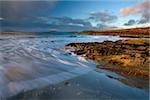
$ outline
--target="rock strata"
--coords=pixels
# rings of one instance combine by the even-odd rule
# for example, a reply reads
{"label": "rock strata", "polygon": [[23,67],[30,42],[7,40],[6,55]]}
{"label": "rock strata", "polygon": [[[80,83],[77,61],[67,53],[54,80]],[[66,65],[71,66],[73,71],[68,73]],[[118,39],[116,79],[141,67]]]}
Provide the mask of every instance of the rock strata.
{"label": "rock strata", "polygon": [[149,75],[149,50],[150,50],[149,46],[149,42],[148,40],[140,39],[130,39],[126,40],[119,40],[114,42],[112,41],[97,42],[79,43],[72,43],[65,45],[71,47],[75,48],[71,51],[78,55],[80,55],[92,60],[96,61],[97,63],[104,62],[107,64],[112,65],[110,66],[105,67],[102,65],[97,64],[97,68],[99,68],[111,71],[123,75],[127,75],[148,79]]}

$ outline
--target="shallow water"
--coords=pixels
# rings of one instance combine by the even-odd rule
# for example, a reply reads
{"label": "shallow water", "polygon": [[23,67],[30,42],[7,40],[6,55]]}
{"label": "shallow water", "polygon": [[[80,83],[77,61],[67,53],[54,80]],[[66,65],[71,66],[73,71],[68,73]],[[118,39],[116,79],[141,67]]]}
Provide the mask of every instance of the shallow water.
{"label": "shallow water", "polygon": [[55,100],[70,99],[93,99],[97,100],[104,99],[133,99],[137,100],[138,99],[143,100],[148,99],[148,83],[144,81],[132,79],[133,83],[129,83],[119,80],[122,79],[126,80],[128,78],[113,73],[98,69],[96,69],[96,64],[93,62],[77,56],[64,49],[65,44],[73,42],[101,42],[105,40],[112,40],[114,41],[122,38],[111,36],[102,36],[86,35],[82,35],[71,33],[53,33],[41,35],[41,34],[26,35],[12,36],[14,35],[0,36],[0,96],[3,100],[5,98],[17,100],[26,100],[31,99],[42,100],[42,98],[47,99]]}

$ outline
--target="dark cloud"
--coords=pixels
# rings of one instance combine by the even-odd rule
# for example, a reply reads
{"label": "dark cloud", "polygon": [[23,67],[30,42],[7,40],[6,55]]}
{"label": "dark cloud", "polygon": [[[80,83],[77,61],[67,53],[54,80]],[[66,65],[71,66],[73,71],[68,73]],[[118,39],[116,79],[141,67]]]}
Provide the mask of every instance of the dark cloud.
{"label": "dark cloud", "polygon": [[50,19],[52,23],[60,25],[75,25],[88,27],[92,27],[91,23],[87,21],[86,21],[83,19],[73,19],[69,17],[60,17],[62,18],[58,17],[51,17]]}
{"label": "dark cloud", "polygon": [[149,21],[150,15],[150,11],[148,10],[149,11],[144,11],[140,20],[139,20],[138,24],[141,24],[148,23],[150,20]]}
{"label": "dark cloud", "polygon": [[98,30],[102,30],[115,29],[119,27],[115,26],[112,26],[105,24],[99,23],[98,25],[97,23],[97,28]]}
{"label": "dark cloud", "polygon": [[51,30],[64,31],[78,31],[94,29],[96,28],[92,26],[90,22],[86,21],[83,19],[73,19],[69,17],[27,17],[26,19],[22,19],[18,21],[14,20],[6,20],[6,19],[1,21],[3,31],[4,30],[8,30],[13,29],[13,30],[24,31],[26,30],[31,31],[29,30],[34,31],[47,31]]}
{"label": "dark cloud", "polygon": [[[51,12],[51,10],[55,7],[56,3],[56,1],[52,1],[46,0],[44,1],[4,1],[0,1],[0,17],[1,31],[7,31],[11,30],[16,31],[47,31],[51,30],[64,31],[79,31],[86,30],[99,29],[100,27],[101,26],[93,27],[89,20],[85,19],[74,19],[70,17],[52,17]],[[116,17],[118,16],[111,15],[108,11],[104,12],[91,13],[89,19],[91,19],[100,22],[110,22],[118,18]],[[107,25],[103,25],[103,27],[107,27]]]}
{"label": "dark cloud", "polygon": [[38,30],[42,31],[53,30],[53,29],[61,31],[71,31],[76,29],[76,30],[93,29],[91,23],[82,19],[73,19],[69,17],[46,17],[50,15],[51,9],[53,9],[54,6],[55,8],[56,1],[18,1],[0,1],[0,17],[1,31],[13,30],[18,31],[40,31]]}
{"label": "dark cloud", "polygon": [[90,15],[89,19],[91,19],[95,21],[106,22],[110,22],[117,19],[117,16],[111,14],[107,11],[102,11],[104,12],[100,12],[90,13]]}
{"label": "dark cloud", "polygon": [[140,19],[138,23],[139,24],[149,23],[148,22],[148,20],[146,19]]}
{"label": "dark cloud", "polygon": [[136,24],[136,21],[132,19],[130,20],[126,23],[123,25],[127,26],[130,26]]}
{"label": "dark cloud", "polygon": [[81,26],[75,25],[56,25],[52,24],[48,26],[50,26],[49,30],[50,29],[56,29],[58,31],[76,31],[74,32],[78,31],[89,30],[97,29],[94,27]]}
{"label": "dark cloud", "polygon": [[27,17],[30,17],[39,15],[39,14],[44,16],[45,14],[46,16],[49,11],[50,13],[50,10],[54,7],[56,2],[54,1],[35,1],[37,2],[33,1],[0,1],[0,8],[1,14],[0,12],[0,17],[11,20],[11,19],[16,20],[23,19]]}
{"label": "dark cloud", "polygon": [[34,28],[39,29],[38,27],[46,25],[45,23],[40,23],[39,25],[39,20],[37,23],[37,16],[47,16],[48,14],[52,9],[55,5],[56,1],[0,1],[0,17],[1,31],[10,30],[16,30],[16,31],[33,29]]}
{"label": "dark cloud", "polygon": [[92,26],[90,22],[83,19],[74,19],[70,17],[41,17],[38,19],[40,19],[43,21],[38,20],[40,21],[38,22],[45,22],[48,27],[49,25],[49,29],[55,29],[59,31],[76,31],[87,30],[94,29],[96,28]]}

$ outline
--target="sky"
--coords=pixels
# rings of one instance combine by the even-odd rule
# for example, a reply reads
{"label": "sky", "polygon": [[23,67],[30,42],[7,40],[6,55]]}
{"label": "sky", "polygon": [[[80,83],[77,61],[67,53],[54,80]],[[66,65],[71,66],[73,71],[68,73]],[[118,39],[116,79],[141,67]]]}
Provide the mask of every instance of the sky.
{"label": "sky", "polygon": [[73,31],[94,30],[119,29],[124,28],[141,27],[145,27],[150,25],[149,17],[150,13],[149,8],[150,10],[150,1],[148,0],[81,0],[65,0],[67,1],[61,0],[52,0],[54,1],[46,0],[35,1],[23,0],[16,0],[18,1],[10,0],[4,1],[0,0],[0,31],[25,31],[29,32],[50,31]]}

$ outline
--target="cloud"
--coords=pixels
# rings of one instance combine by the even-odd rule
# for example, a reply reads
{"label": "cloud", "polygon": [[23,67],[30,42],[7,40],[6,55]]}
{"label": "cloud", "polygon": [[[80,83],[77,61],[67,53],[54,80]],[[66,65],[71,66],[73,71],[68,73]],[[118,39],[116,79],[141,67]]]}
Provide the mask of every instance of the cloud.
{"label": "cloud", "polygon": [[136,5],[124,8],[122,8],[121,7],[120,12],[122,16],[127,16],[139,13],[143,13],[145,10],[149,10],[150,8],[149,4],[150,6],[150,1],[148,0],[146,1]]}
{"label": "cloud", "polygon": [[88,20],[84,19],[74,19],[70,17],[41,17],[39,18],[43,21],[38,20],[41,22],[43,22],[47,23],[46,26],[49,26],[49,29],[55,29],[59,31],[75,31],[90,30],[99,30],[110,29],[114,29],[118,28],[118,27],[111,25],[105,24],[107,23],[102,23],[102,22],[96,25],[95,27],[93,26],[92,25]]}
{"label": "cloud", "polygon": [[131,15],[141,14],[141,18],[138,23],[139,24],[148,23],[149,21],[150,13],[149,8],[150,10],[150,1],[148,0],[146,1],[145,1],[139,4],[132,6],[124,8],[121,8],[120,10],[120,14],[124,17]]}
{"label": "cloud", "polygon": [[98,25],[94,27],[87,19],[74,19],[70,17],[54,17],[48,16],[46,17],[42,16],[40,17],[29,17],[25,19],[20,20],[16,21],[18,20],[2,20],[2,27],[3,31],[10,31],[8,30],[17,31],[49,31],[53,30],[62,31],[76,31],[91,30],[95,30],[112,29],[116,28],[118,27],[106,25],[105,23],[97,24]]}
{"label": "cloud", "polygon": [[36,17],[39,16],[47,16],[51,10],[55,7],[56,1],[14,1],[14,0],[12,1],[8,0],[10,1],[5,0],[7,1],[0,1],[0,17],[4,19],[2,20],[1,21],[1,28],[2,32],[4,30],[16,30],[16,31],[32,29],[33,31],[33,27],[35,28],[39,26],[40,26],[40,24],[36,24]]}
{"label": "cloud", "polygon": [[136,24],[136,21],[133,19],[129,20],[127,23],[123,24],[126,26],[130,26]]}
{"label": "cloud", "polygon": [[22,19],[28,17],[35,16],[39,14],[39,13],[44,16],[45,15],[47,15],[48,11],[49,13],[51,9],[55,6],[56,2],[57,1],[35,1],[37,2],[33,1],[16,1],[12,0],[14,1],[7,0],[9,1],[5,0],[7,1],[0,1],[0,8],[1,14],[0,12],[0,17],[7,19],[11,19],[15,20],[19,19],[17,20]]}
{"label": "cloud", "polygon": [[16,30],[21,31],[26,31],[24,30],[33,31],[46,31],[50,30],[65,31],[76,31],[89,30],[94,29],[96,28],[92,26],[90,22],[83,19],[75,19],[68,17],[50,17],[52,16],[45,17],[41,16],[43,17],[27,17],[26,19],[14,20],[4,20],[0,23],[2,23],[2,29],[4,30],[8,30],[12,29],[18,31]]}
{"label": "cloud", "polygon": [[94,27],[87,19],[74,19],[70,17],[54,17],[48,16],[50,17],[40,17],[36,18],[39,20],[36,21],[36,25],[37,24],[43,25],[39,27],[47,27],[48,25],[49,30],[53,30],[54,29],[58,31],[75,31],[90,30],[98,30],[109,29],[113,29],[118,28],[118,27],[105,24],[106,23],[102,23],[96,24],[98,25]]}
{"label": "cloud", "polygon": [[0,20],[4,20],[4,18],[0,17]]}
{"label": "cloud", "polygon": [[81,26],[92,27],[91,23],[87,21],[86,21],[83,19],[73,19],[69,17],[52,17],[50,18],[53,24],[54,23],[60,25],[76,25]]}
{"label": "cloud", "polygon": [[49,0],[45,1],[6,1],[0,1],[0,12],[1,30],[5,31],[9,30],[20,31],[42,31],[55,30],[53,29],[60,31],[77,31],[91,29],[95,29],[91,24],[89,21],[82,19],[75,19],[68,17],[51,17],[51,11],[55,6],[57,2],[55,1],[48,1]]}
{"label": "cloud", "polygon": [[54,17],[48,16],[50,17],[41,17],[37,18],[40,19],[39,22],[45,22],[47,26],[49,26],[50,29],[55,29],[61,31],[77,31],[86,30],[95,29],[95,27],[93,27],[91,23],[88,21],[84,19],[74,19],[70,17]]}
{"label": "cloud", "polygon": [[99,23],[98,25],[97,23],[97,29],[100,30],[106,30],[119,28],[116,26],[114,26],[106,24]]}
{"label": "cloud", "polygon": [[140,19],[138,23],[139,24],[149,23],[148,22],[148,20],[146,19]]}
{"label": "cloud", "polygon": [[117,19],[117,16],[111,14],[107,11],[103,11],[101,12],[94,12],[90,13],[90,15],[89,19],[91,19],[95,21],[104,22],[110,22]]}
{"label": "cloud", "polygon": [[[85,19],[81,19],[79,18],[77,19],[69,17],[52,17],[53,14],[55,10],[53,11],[51,11],[55,6],[57,2],[55,0],[53,1],[46,0],[46,1],[4,1],[0,1],[0,18],[1,30],[4,31],[10,30],[19,31],[46,31],[50,30],[67,31],[80,31],[85,30],[100,29],[102,29],[97,26],[92,26],[91,22],[89,21],[93,20],[96,21],[104,23],[110,22],[118,18],[116,17],[118,16],[113,15],[106,11],[104,12],[90,13],[89,18],[91,20]],[[106,27],[105,25],[102,27]]]}
{"label": "cloud", "polygon": [[150,15],[150,11],[148,10],[149,11],[145,11],[142,15],[141,19],[139,20],[138,24],[141,24],[148,23],[150,20],[149,21]]}

